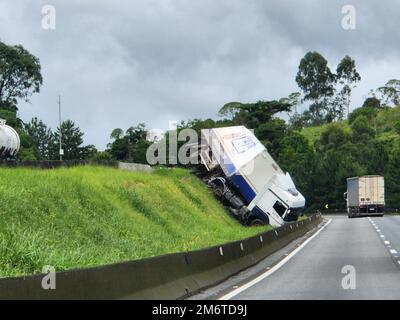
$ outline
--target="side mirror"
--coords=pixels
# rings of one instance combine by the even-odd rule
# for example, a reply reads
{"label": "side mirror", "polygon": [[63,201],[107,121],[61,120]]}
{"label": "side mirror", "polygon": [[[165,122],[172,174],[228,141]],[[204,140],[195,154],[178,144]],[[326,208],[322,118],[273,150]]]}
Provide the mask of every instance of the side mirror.
{"label": "side mirror", "polygon": [[344,195],[344,200],[348,201],[347,200],[347,194],[349,193],[345,192]]}

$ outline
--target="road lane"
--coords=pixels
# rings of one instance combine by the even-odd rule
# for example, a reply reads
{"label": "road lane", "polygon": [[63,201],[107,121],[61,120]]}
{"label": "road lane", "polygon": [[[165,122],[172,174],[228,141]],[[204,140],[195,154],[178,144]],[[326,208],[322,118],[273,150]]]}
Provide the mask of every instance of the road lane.
{"label": "road lane", "polygon": [[383,218],[371,218],[369,219],[376,231],[378,235],[383,242],[395,262],[400,266],[400,216],[386,216]]}
{"label": "road lane", "polygon": [[[277,271],[260,282],[237,295],[232,299],[367,299],[400,299],[400,268],[394,262],[390,253],[372,225],[367,218],[349,219],[345,216],[334,216],[330,225],[313,240]],[[345,290],[342,286],[343,277],[342,270],[346,266],[353,266],[356,271],[356,290]],[[391,230],[391,234],[400,234],[400,228],[397,218],[389,217],[379,218],[383,229]]]}

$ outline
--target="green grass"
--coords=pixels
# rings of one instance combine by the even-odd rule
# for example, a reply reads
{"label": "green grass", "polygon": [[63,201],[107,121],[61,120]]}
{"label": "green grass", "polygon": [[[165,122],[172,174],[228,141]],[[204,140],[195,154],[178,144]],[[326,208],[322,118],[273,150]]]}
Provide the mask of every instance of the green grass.
{"label": "green grass", "polygon": [[203,182],[184,170],[159,170],[153,173],[139,173],[122,171],[111,168],[87,166],[52,170],[0,168],[0,276],[4,277],[39,273],[44,265],[52,265],[58,270],[101,265],[175,252],[191,250],[245,238],[266,230],[269,227],[247,228],[242,226],[228,214],[221,204],[216,201]]}

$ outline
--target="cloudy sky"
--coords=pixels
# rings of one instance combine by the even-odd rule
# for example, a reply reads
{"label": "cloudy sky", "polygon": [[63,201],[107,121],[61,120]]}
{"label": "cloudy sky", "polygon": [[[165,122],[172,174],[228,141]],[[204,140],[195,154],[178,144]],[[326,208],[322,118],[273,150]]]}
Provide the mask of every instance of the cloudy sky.
{"label": "cloudy sky", "polygon": [[[363,79],[353,94],[353,108],[359,106],[372,88],[377,88],[393,78],[400,78],[400,2],[396,0],[377,1],[371,0],[322,1],[318,0],[70,0],[21,0],[17,1],[1,0],[0,5],[0,40],[8,44],[21,44],[40,59],[44,80],[41,92],[32,97],[30,105],[20,101],[20,115],[25,122],[36,116],[55,128],[57,124],[57,96],[62,95],[63,117],[73,119],[85,132],[85,141],[103,149],[109,141],[110,132],[117,127],[125,129],[144,121],[150,128],[167,129],[169,121],[194,118],[215,117],[220,107],[230,101],[250,102],[259,100],[280,98],[298,90],[295,79],[299,61],[307,51],[317,50],[327,58],[332,70],[346,53],[354,58]],[[45,30],[42,26],[42,7],[51,4],[56,10],[56,30]],[[356,10],[356,30],[346,30],[342,27],[343,5],[353,5]]]}

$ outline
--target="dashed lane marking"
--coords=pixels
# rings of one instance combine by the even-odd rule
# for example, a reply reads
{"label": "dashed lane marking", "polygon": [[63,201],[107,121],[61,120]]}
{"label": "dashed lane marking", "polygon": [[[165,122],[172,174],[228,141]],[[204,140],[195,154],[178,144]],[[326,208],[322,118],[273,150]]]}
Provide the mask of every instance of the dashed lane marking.
{"label": "dashed lane marking", "polygon": [[386,247],[390,253],[397,264],[400,264],[399,256],[397,250],[393,249],[390,242],[391,241],[385,240],[385,234],[384,236],[379,228],[371,218],[368,218],[368,219],[376,231],[379,236],[383,241],[386,246]]}

